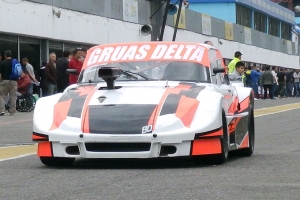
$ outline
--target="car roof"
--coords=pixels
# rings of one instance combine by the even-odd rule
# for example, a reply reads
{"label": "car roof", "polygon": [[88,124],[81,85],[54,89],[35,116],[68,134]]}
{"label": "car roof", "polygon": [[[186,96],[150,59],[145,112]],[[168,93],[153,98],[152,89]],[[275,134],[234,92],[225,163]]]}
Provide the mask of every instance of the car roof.
{"label": "car roof", "polygon": [[91,48],[87,51],[87,55],[85,60],[83,66],[82,70],[92,66],[101,65],[106,63],[115,62],[127,62],[150,61],[165,61],[163,60],[170,61],[172,60],[177,61],[195,62],[201,64],[205,66],[210,67],[210,62],[215,59],[223,59],[220,53],[215,47],[205,44],[201,43],[179,42],[166,42],[156,41],[154,42],[143,42],[125,43],[107,44],[95,46]]}

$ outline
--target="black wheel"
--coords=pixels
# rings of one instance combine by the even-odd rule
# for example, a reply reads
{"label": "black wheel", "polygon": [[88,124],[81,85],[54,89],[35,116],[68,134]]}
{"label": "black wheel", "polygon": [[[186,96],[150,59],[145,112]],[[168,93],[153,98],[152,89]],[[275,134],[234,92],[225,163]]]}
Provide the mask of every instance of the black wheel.
{"label": "black wheel", "polygon": [[30,111],[34,110],[36,104],[36,100],[33,95],[29,94],[31,95],[28,95],[26,99],[28,110],[27,112],[32,112]]}
{"label": "black wheel", "polygon": [[238,150],[238,152],[240,156],[249,157],[253,154],[254,150],[255,136],[255,131],[254,116],[253,105],[250,105],[249,108],[249,114],[248,125],[249,143],[249,147]]}
{"label": "black wheel", "polygon": [[65,167],[70,166],[74,163],[75,159],[76,158],[72,158],[56,157],[40,157],[41,162],[45,165],[51,167]]}
{"label": "black wheel", "polygon": [[20,112],[30,112],[34,109],[36,102],[36,101],[33,95],[29,94],[25,94],[25,95],[18,96],[17,99],[16,106],[16,110]]}

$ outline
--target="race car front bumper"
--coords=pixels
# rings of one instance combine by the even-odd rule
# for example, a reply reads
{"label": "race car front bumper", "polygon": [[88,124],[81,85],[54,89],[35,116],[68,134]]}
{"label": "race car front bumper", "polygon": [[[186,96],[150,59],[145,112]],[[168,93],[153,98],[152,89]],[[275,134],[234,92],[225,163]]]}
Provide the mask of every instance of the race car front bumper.
{"label": "race car front bumper", "polygon": [[144,158],[167,157],[186,156],[190,155],[191,149],[191,139],[187,139],[187,137],[178,136],[178,134],[160,135],[152,134],[130,135],[112,135],[90,134],[83,134],[75,135],[70,135],[51,136],[49,141],[39,142],[38,152],[38,156],[57,157],[91,158]]}

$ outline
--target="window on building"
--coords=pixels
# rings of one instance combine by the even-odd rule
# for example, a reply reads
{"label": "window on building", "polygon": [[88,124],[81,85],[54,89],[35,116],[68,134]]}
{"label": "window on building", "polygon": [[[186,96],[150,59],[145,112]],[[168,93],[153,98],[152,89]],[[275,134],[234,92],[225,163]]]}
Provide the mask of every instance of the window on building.
{"label": "window on building", "polygon": [[259,12],[254,12],[254,29],[258,31],[266,33],[266,19],[267,19],[266,15],[263,14]]}
{"label": "window on building", "polygon": [[55,41],[51,41],[50,39],[49,44],[49,53],[50,53],[54,52],[56,55],[56,57],[57,59],[62,57],[63,51],[63,42]]}
{"label": "window on building", "polygon": [[2,56],[2,60],[4,60],[4,51],[7,50],[11,50],[13,58],[19,59],[18,50],[18,37],[16,36],[8,35],[4,34],[0,34],[0,53]]}
{"label": "window on building", "polygon": [[291,35],[290,30],[291,32],[290,26],[289,24],[282,22],[281,23],[281,38],[289,40],[291,39]]}
{"label": "window on building", "polygon": [[274,18],[270,17],[268,19],[268,29],[269,27],[268,32],[269,34],[274,36],[279,37],[279,21]]}
{"label": "window on building", "polygon": [[237,5],[236,8],[236,24],[237,24],[251,28],[252,16],[252,12],[250,8],[249,8],[241,5]]}
{"label": "window on building", "polygon": [[29,63],[33,66],[36,71],[39,71],[41,59],[40,50],[40,39],[35,38],[23,37],[19,37],[20,53],[20,59],[24,58],[24,57],[28,58]]}
{"label": "window on building", "polygon": [[77,48],[81,48],[83,46],[81,44],[71,43],[64,43],[64,50],[69,50],[71,53],[72,55],[73,50]]}

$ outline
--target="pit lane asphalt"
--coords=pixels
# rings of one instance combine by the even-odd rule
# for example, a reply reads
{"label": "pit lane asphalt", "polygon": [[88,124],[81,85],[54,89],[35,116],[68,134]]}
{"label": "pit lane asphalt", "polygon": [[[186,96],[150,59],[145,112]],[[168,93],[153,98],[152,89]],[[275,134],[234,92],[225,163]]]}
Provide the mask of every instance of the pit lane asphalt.
{"label": "pit lane asphalt", "polygon": [[[50,168],[43,166],[35,155],[0,162],[0,200],[21,199],[281,199],[300,199],[300,159],[300,128],[299,119],[300,109],[288,111],[255,118],[256,126],[256,147],[254,155],[249,158],[232,157],[223,165],[217,165],[205,164],[198,166],[190,159],[129,160],[78,160],[73,167],[60,169]],[[14,116],[4,116],[0,118],[0,146],[5,147],[13,145],[31,144],[31,123],[32,113],[18,113]],[[276,100],[261,100],[255,101],[255,109],[278,106],[284,104],[300,103],[300,99],[291,98]]]}

